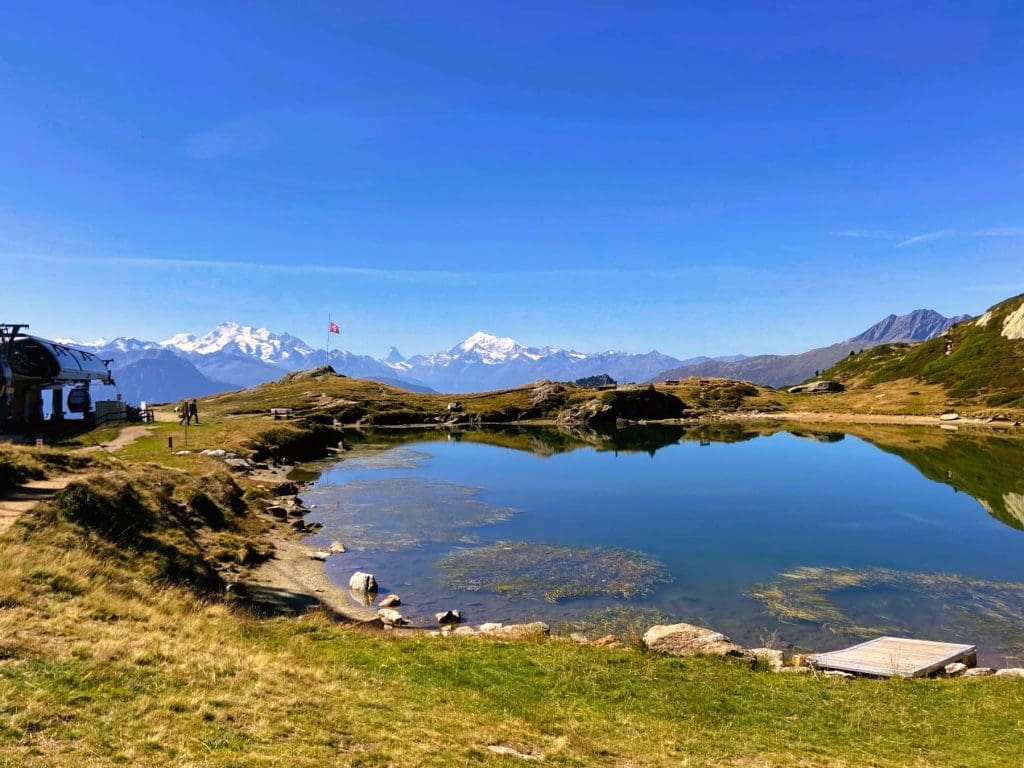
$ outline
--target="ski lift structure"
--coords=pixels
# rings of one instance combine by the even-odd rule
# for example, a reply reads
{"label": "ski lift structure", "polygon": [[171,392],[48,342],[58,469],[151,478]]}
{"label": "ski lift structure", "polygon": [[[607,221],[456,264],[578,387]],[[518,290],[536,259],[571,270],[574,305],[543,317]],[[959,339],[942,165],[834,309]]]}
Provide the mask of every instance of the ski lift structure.
{"label": "ski lift structure", "polygon": [[[109,368],[109,362],[91,352],[27,334],[28,325],[23,323],[0,324],[0,434],[62,433],[77,425],[91,429],[97,419],[89,389],[92,384],[114,385],[114,380]],[[76,424],[66,424],[67,414],[81,415]],[[44,407],[49,392],[49,419]]]}

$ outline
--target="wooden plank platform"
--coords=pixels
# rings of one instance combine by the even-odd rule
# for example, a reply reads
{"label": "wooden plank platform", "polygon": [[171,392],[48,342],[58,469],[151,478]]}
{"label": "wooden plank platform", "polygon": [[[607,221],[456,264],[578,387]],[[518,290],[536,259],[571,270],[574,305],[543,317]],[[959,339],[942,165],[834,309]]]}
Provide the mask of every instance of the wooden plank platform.
{"label": "wooden plank platform", "polygon": [[973,667],[976,662],[976,646],[894,637],[881,637],[843,650],[813,655],[808,658],[810,665],[821,669],[841,671],[883,677],[924,677],[952,662],[962,661]]}

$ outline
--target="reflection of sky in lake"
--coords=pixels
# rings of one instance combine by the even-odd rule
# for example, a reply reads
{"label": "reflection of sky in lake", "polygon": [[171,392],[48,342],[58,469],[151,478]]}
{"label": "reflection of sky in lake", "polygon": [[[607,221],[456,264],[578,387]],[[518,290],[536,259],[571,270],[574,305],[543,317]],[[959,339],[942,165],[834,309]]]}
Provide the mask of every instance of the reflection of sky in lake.
{"label": "reflection of sky in lake", "polygon": [[[972,497],[926,479],[905,461],[856,438],[825,444],[782,433],[735,444],[685,442],[658,450],[656,455],[579,450],[547,457],[468,442],[421,442],[414,449],[431,457],[417,462],[372,465],[341,462],[303,496],[319,506],[313,518],[325,522],[317,540],[346,539],[345,520],[331,510],[329,499],[345,496],[344,484],[416,479],[481,489],[466,498],[517,513],[470,530],[481,542],[530,541],[577,546],[612,546],[642,551],[666,564],[674,583],[659,587],[637,604],[656,608],[680,620],[709,624],[745,643],[757,643],[759,635],[776,630],[782,639],[820,649],[843,646],[850,640],[809,624],[778,624],[757,601],[745,596],[751,587],[801,565],[957,573],[988,580],[1024,581],[1024,534],[990,517]],[[463,607],[469,621],[553,618],[606,606],[616,601],[587,599],[553,605],[490,594],[453,592],[443,586],[435,563],[453,548],[451,543],[432,543],[429,533],[417,548],[399,553],[375,549],[330,558],[327,572],[340,584],[357,568],[373,570],[384,588],[399,591],[410,615],[423,617],[440,608]],[[913,598],[891,602],[878,595],[881,602],[902,612],[897,623],[925,638],[985,643],[985,637],[948,637],[941,626],[942,611],[932,606],[915,611]],[[863,625],[875,626],[871,602],[856,594],[845,607]],[[412,515],[431,499],[415,492],[414,482],[403,503]],[[374,528],[372,507],[358,511],[371,517],[361,523]]]}

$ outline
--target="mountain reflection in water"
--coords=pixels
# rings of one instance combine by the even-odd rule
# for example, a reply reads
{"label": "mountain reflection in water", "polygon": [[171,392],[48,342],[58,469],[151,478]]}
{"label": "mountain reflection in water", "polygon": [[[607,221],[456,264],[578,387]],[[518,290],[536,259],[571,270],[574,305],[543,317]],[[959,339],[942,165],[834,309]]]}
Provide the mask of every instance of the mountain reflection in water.
{"label": "mountain reflection in water", "polygon": [[467,622],[541,620],[557,625],[585,626],[595,615],[621,623],[657,616],[711,626],[752,647],[770,635],[797,649],[828,650],[850,644],[874,629],[978,645],[987,664],[1024,656],[1024,436],[901,426],[719,421],[706,424],[635,425],[603,431],[521,425],[486,428],[396,428],[346,432],[352,451],[319,466],[314,485],[303,493],[323,527],[308,543],[323,547],[338,538],[349,550],[327,561],[328,577],[344,586],[355,569],[373,571],[384,590],[401,593],[404,616],[429,623],[433,613],[460,607]]}

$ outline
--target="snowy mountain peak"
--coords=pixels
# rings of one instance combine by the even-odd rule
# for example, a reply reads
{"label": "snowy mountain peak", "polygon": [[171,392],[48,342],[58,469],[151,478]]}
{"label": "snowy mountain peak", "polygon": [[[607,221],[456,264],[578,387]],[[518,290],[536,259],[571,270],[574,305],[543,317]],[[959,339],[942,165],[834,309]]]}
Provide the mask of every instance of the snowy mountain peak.
{"label": "snowy mountain peak", "polygon": [[299,339],[288,334],[276,334],[265,328],[255,328],[232,322],[224,322],[200,338],[192,334],[179,334],[162,342],[162,346],[174,348],[186,353],[205,355],[221,352],[238,353],[247,356],[257,358],[264,362],[274,364],[303,359],[314,353],[313,349]]}
{"label": "snowy mountain peak", "polygon": [[384,363],[395,364],[405,362],[406,359],[395,346],[391,346],[383,360]]}
{"label": "snowy mountain peak", "polygon": [[453,348],[452,353],[464,353],[475,352],[483,356],[498,359],[504,359],[524,351],[527,349],[509,337],[498,337],[481,331],[477,331],[460,344]]}

